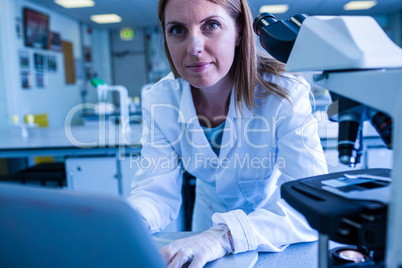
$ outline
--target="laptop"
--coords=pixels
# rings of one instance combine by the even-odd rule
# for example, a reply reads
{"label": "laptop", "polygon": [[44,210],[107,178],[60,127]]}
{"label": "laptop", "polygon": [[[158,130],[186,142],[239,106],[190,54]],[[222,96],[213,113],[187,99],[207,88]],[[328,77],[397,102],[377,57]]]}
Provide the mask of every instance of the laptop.
{"label": "laptop", "polygon": [[[123,198],[102,196],[69,191],[0,183],[0,263],[2,267],[102,267],[126,267],[153,268],[166,267],[159,253],[159,248],[168,242],[155,240],[147,232],[142,224],[141,218]],[[253,267],[258,258],[258,253],[253,251],[239,254],[230,255],[209,263],[204,267]]]}

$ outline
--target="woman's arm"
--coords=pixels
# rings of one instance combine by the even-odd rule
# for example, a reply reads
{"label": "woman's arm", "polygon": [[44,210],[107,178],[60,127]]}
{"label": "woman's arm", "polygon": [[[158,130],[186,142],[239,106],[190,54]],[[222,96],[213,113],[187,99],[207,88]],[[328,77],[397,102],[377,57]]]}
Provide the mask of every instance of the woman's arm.
{"label": "woman's arm", "polygon": [[157,232],[164,228],[173,220],[177,218],[181,203],[182,173],[183,169],[176,152],[173,148],[161,129],[160,124],[165,120],[169,120],[169,115],[161,118],[160,114],[151,114],[154,97],[152,93],[144,94],[143,104],[142,143],[141,158],[135,163],[139,168],[133,179],[131,195],[128,199],[133,208],[137,210],[146,222],[151,233]]}

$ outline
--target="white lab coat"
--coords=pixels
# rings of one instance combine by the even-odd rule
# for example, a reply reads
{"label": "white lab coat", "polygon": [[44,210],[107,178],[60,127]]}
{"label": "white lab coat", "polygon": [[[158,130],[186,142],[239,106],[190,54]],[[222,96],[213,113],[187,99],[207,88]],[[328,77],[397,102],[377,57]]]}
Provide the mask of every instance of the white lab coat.
{"label": "white lab coat", "polygon": [[212,150],[199,123],[193,102],[189,83],[180,78],[176,80],[171,73],[145,93],[143,99],[143,145],[139,169],[133,181],[133,190],[128,200],[140,213],[147,222],[151,232],[158,232],[178,216],[181,200],[182,172],[184,168],[197,179],[193,226],[198,231],[205,230],[215,224],[226,224],[232,232],[235,253],[253,250],[276,252],[283,250],[288,244],[305,241],[317,240],[317,233],[311,229],[303,216],[287,204],[280,196],[280,184],[295,179],[326,173],[327,167],[317,131],[316,121],[311,114],[311,106],[309,98],[309,86],[302,78],[289,75],[278,80],[273,76],[266,75],[266,79],[278,83],[289,91],[291,103],[286,100],[277,98],[271,95],[256,99],[258,107],[252,112],[243,104],[241,114],[236,111],[232,93],[228,114],[226,120],[219,157]]}

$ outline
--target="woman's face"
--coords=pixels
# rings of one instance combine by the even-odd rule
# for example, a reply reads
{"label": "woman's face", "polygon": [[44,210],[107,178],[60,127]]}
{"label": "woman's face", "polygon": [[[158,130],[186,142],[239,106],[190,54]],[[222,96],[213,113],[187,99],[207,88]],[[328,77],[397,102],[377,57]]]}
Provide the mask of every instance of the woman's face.
{"label": "woman's face", "polygon": [[213,86],[227,76],[234,60],[235,48],[240,42],[234,20],[232,18],[224,8],[206,0],[169,0],[166,6],[165,13],[165,32],[168,48],[174,65],[181,77],[197,88],[203,88]]}

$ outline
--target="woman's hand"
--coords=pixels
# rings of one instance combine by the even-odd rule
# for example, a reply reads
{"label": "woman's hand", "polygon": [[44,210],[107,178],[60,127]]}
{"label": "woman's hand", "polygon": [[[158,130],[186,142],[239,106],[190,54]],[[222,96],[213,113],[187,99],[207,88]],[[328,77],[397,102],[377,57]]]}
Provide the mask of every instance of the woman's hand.
{"label": "woman's hand", "polygon": [[202,268],[206,263],[222,257],[233,252],[232,241],[230,231],[226,225],[216,225],[208,230],[197,235],[175,241],[164,247],[160,251],[165,261],[168,265],[168,268],[179,268],[187,262],[191,262],[189,267],[194,268]]}

